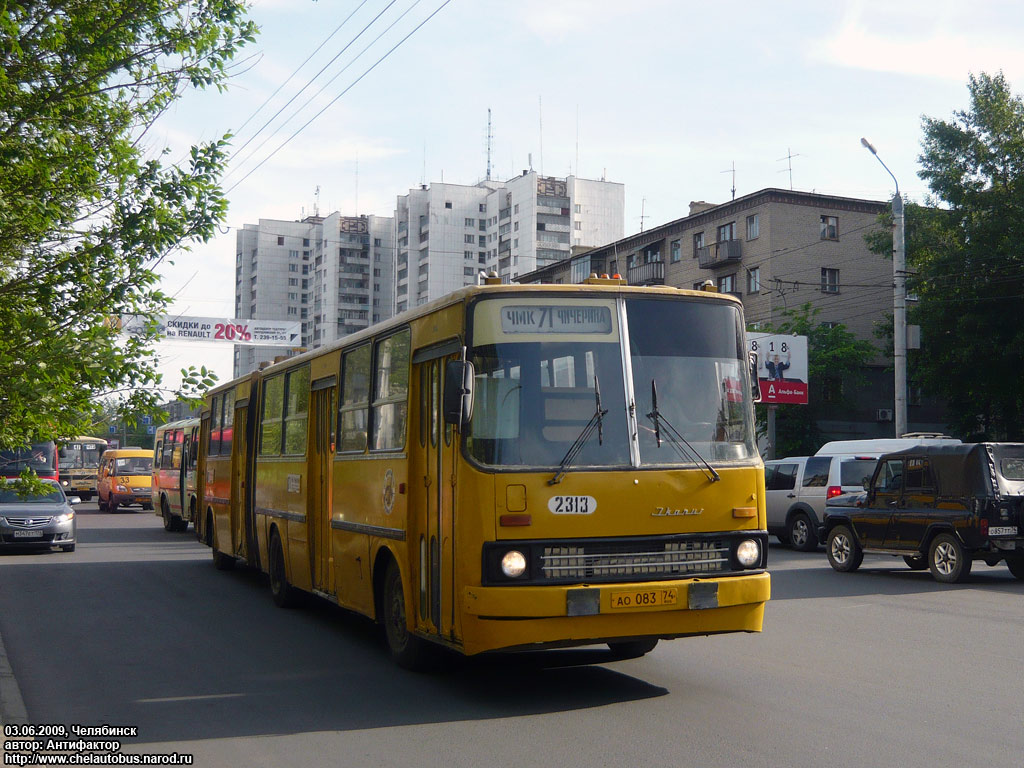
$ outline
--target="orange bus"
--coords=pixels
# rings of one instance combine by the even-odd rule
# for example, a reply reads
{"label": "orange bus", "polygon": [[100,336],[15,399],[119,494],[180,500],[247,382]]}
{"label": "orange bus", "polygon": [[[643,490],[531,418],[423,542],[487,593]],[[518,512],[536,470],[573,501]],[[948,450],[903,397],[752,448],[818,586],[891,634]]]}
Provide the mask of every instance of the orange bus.
{"label": "orange bus", "polygon": [[240,561],[267,573],[274,602],[289,607],[301,590],[382,622],[391,654],[403,667],[427,666],[436,647],[471,653],[606,643],[617,658],[643,655],[663,639],[760,629],[769,590],[763,466],[755,445],[752,401],[757,384],[746,349],[742,304],[720,292],[634,287],[594,278],[581,285],[489,285],[468,287],[333,344],[280,362],[211,390],[202,415],[200,464],[204,536],[220,569]]}
{"label": "orange bus", "polygon": [[195,418],[167,423],[155,429],[152,483],[152,496],[156,514],[162,517],[165,530],[172,532],[185,532],[189,524],[195,520],[198,503],[196,484],[196,471],[198,463],[198,443],[200,419]]}

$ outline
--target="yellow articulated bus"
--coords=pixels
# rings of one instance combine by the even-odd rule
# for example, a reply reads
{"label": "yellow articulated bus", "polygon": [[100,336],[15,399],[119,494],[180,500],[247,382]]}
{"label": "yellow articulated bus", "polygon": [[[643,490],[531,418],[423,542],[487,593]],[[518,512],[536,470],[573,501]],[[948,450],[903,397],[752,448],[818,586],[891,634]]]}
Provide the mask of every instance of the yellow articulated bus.
{"label": "yellow articulated bus", "polygon": [[183,532],[187,530],[189,522],[195,522],[198,505],[196,481],[200,419],[194,418],[171,422],[157,427],[155,431],[152,479],[152,496],[156,514],[162,517],[165,530],[172,532]]}
{"label": "yellow articulated bus", "polygon": [[108,447],[106,439],[80,435],[60,445],[58,451],[58,465],[61,484],[68,495],[78,496],[84,501],[89,501],[96,493],[97,473],[101,456]]}
{"label": "yellow articulated bus", "polygon": [[273,598],[285,607],[303,590],[382,622],[391,654],[403,667],[423,666],[437,644],[465,654],[607,643],[616,657],[640,656],[662,639],[760,629],[770,590],[762,463],[755,446],[752,378],[740,301],[717,292],[633,287],[594,278],[581,285],[475,285],[322,348],[289,359],[210,391],[202,419],[200,470],[204,479],[205,536],[221,569],[239,560],[268,573]]}

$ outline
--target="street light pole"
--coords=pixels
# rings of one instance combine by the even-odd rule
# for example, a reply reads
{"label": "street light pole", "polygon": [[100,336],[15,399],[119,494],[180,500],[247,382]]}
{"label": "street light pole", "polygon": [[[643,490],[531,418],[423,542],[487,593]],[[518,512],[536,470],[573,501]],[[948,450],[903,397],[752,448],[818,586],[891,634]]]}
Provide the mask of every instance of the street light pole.
{"label": "street light pole", "polygon": [[892,200],[893,222],[893,273],[894,293],[893,297],[894,319],[894,410],[895,436],[898,437],[907,432],[907,422],[906,309],[905,229],[904,207],[896,177],[880,158],[874,146],[865,138],[861,138],[861,144],[871,152],[892,178],[897,189]]}

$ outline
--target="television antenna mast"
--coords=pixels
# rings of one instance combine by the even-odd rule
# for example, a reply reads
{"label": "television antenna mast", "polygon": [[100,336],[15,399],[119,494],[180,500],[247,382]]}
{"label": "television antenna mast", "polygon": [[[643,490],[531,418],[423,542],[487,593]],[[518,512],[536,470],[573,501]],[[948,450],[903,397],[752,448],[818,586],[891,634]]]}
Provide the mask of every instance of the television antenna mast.
{"label": "television antenna mast", "polygon": [[733,160],[731,169],[724,170],[720,173],[732,173],[732,183],[731,190],[732,200],[735,200],[736,189],[735,184],[735,163]]}
{"label": "television antenna mast", "polygon": [[487,132],[486,137],[486,155],[487,159],[486,174],[486,180],[491,180],[492,176],[492,144],[493,140],[492,125],[492,113],[491,108],[488,108]]}
{"label": "television antenna mast", "polygon": [[790,148],[787,148],[787,156],[780,158],[776,161],[779,162],[786,160],[788,163],[788,168],[778,172],[786,172],[788,171],[791,191],[793,189],[792,172],[792,158],[802,156],[799,154],[793,154]]}

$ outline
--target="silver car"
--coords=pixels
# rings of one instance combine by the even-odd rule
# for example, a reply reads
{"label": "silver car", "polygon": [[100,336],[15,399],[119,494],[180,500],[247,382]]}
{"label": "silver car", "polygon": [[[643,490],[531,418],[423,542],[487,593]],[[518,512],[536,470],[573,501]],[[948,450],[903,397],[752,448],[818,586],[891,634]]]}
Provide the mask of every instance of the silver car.
{"label": "silver car", "polygon": [[11,548],[35,548],[59,546],[65,553],[75,550],[77,529],[74,509],[70,505],[81,502],[78,497],[67,497],[56,481],[43,481],[51,488],[49,493],[38,495],[19,496],[9,482],[0,481],[0,550]]}

